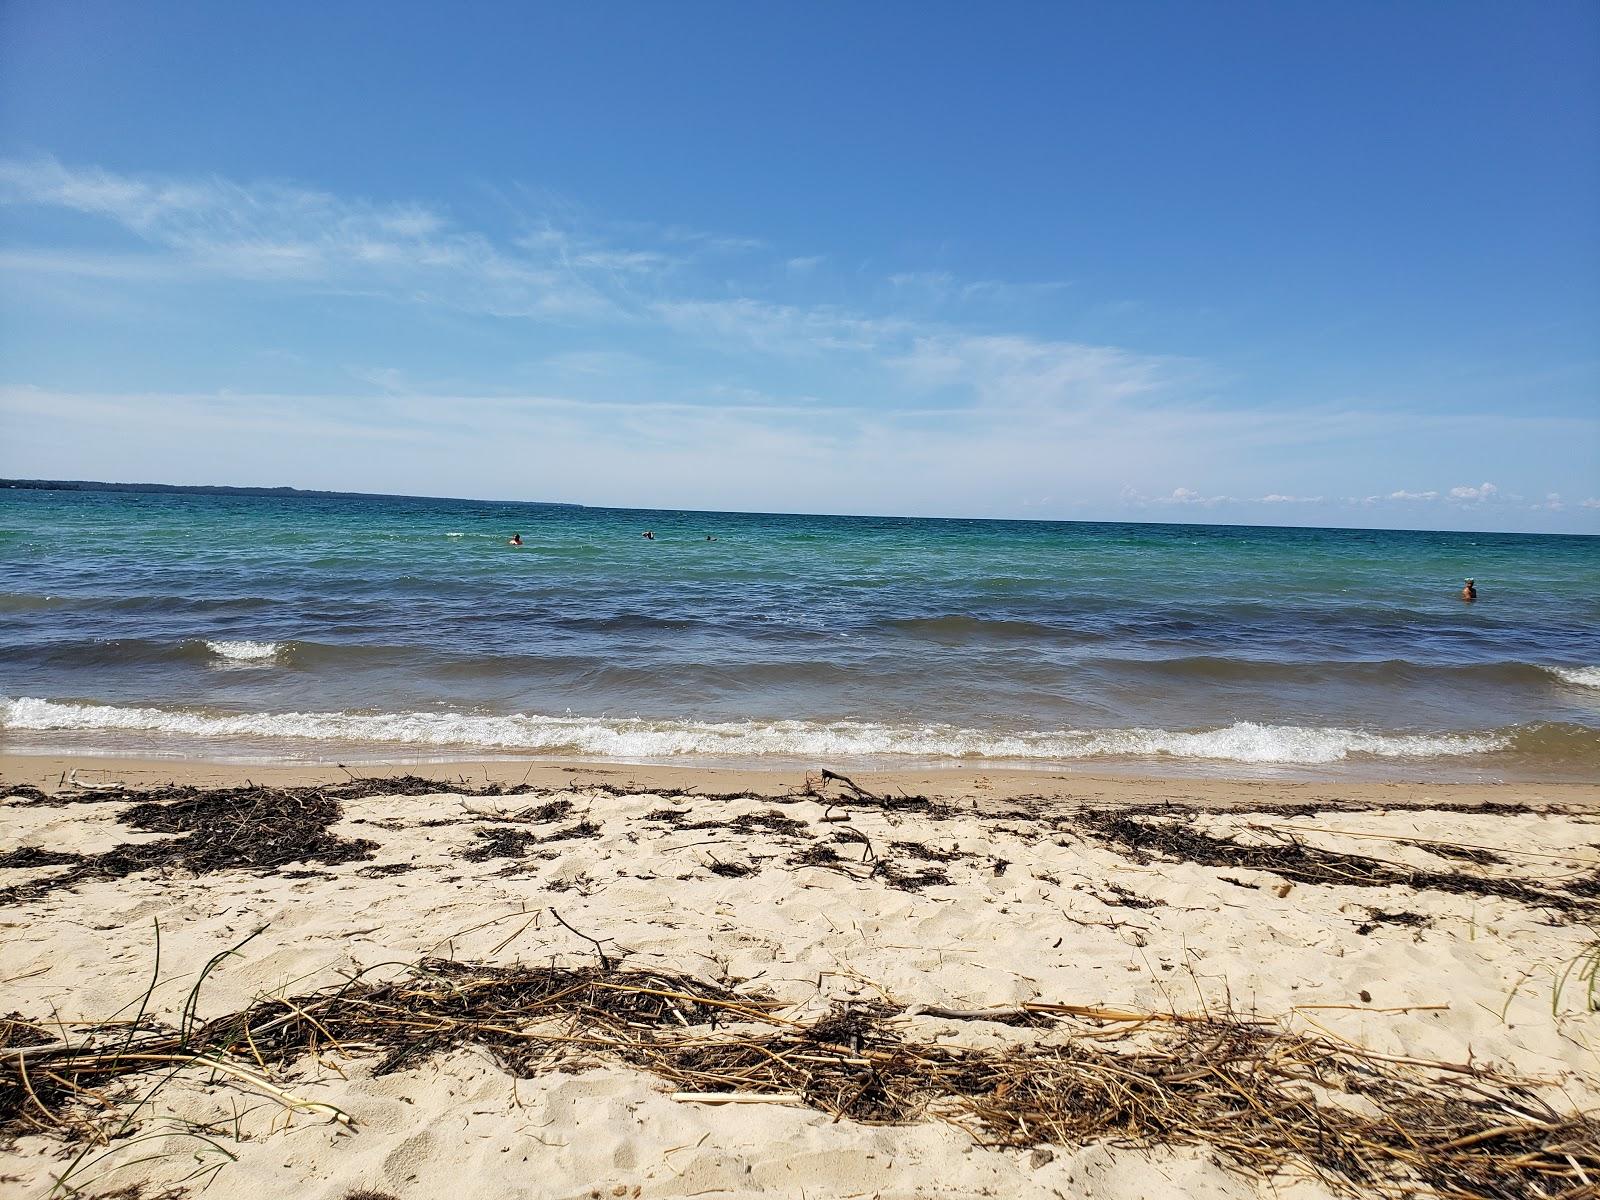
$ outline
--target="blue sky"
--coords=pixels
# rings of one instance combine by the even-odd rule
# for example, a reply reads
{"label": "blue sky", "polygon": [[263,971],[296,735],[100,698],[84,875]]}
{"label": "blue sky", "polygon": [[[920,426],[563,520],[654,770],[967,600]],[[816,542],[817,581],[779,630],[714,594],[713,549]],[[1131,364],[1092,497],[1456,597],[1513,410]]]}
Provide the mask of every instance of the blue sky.
{"label": "blue sky", "polygon": [[0,474],[304,486],[666,507],[1600,531],[1600,7],[1591,3],[958,5],[101,3],[7,0],[0,17]]}

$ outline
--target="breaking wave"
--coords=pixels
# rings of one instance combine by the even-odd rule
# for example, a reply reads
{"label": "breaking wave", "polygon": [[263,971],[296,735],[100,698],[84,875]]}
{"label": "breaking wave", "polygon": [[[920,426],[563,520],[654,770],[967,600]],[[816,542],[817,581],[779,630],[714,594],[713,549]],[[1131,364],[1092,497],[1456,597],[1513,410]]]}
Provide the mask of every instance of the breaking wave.
{"label": "breaking wave", "polygon": [[1401,734],[1332,727],[1308,727],[1241,722],[1206,730],[1125,729],[995,732],[946,725],[896,726],[855,721],[698,721],[434,712],[387,713],[303,712],[229,714],[19,698],[0,700],[0,728],[9,730],[122,732],[215,739],[290,739],[315,742],[382,744],[629,759],[770,757],[841,760],[854,758],[905,757],[924,759],[1042,761],[1105,758],[1171,758],[1257,764],[1316,765],[1355,759],[1423,759],[1490,754],[1512,746],[1512,732]]}
{"label": "breaking wave", "polygon": [[221,659],[238,663],[263,663],[276,659],[280,649],[280,643],[245,640],[209,640],[204,643],[207,650]]}
{"label": "breaking wave", "polygon": [[1549,671],[1567,683],[1581,687],[1600,688],[1600,666],[1591,666],[1573,667],[1549,667]]}

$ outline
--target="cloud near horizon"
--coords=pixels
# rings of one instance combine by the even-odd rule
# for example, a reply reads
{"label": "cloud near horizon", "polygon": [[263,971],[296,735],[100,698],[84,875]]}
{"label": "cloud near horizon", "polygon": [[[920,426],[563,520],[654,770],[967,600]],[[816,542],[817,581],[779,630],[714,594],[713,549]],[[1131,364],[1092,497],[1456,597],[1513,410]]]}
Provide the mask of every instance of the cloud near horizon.
{"label": "cloud near horizon", "polygon": [[[756,238],[637,223],[558,220],[561,206],[513,207],[510,220],[469,222],[441,204],[345,197],[291,183],[123,174],[41,158],[0,160],[0,202],[14,213],[0,247],[10,306],[45,324],[0,376],[0,416],[8,430],[0,470],[7,475],[255,483],[644,505],[1002,516],[1114,517],[1203,510],[1209,519],[1335,522],[1377,512],[1402,521],[1457,520],[1590,528],[1597,503],[1559,498],[1592,490],[1600,421],[1580,417],[1361,404],[1350,398],[1237,399],[1233,367],[1192,354],[1073,336],[1068,284],[961,280],[946,271],[841,269],[833,252],[781,250]],[[1451,482],[1501,469],[1518,467],[1514,485]]]}

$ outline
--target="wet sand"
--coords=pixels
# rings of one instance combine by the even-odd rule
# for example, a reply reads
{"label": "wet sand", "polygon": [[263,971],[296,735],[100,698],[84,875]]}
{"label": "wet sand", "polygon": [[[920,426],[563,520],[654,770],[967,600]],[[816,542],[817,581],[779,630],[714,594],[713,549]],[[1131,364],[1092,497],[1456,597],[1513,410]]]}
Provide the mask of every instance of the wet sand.
{"label": "wet sand", "polygon": [[[1423,803],[1557,803],[1600,807],[1600,783],[1518,781],[1429,783],[1340,779],[1309,780],[1286,773],[1284,778],[1178,776],[941,767],[932,769],[848,770],[849,776],[864,787],[885,794],[910,793],[972,804],[1031,796],[1047,803],[1111,805],[1176,801],[1222,807],[1250,804],[1284,805],[1333,799],[1343,803],[1408,806]],[[246,782],[290,786],[348,779],[352,773],[365,777],[408,775],[479,786],[486,782],[552,788],[594,783],[637,790],[694,788],[706,792],[746,791],[754,795],[781,796],[803,788],[807,777],[822,769],[761,769],[516,759],[461,760],[354,765],[347,770],[334,762],[247,763],[205,759],[16,754],[0,751],[0,780],[46,787],[62,785],[74,771],[80,780],[146,786],[162,784],[232,786]]]}

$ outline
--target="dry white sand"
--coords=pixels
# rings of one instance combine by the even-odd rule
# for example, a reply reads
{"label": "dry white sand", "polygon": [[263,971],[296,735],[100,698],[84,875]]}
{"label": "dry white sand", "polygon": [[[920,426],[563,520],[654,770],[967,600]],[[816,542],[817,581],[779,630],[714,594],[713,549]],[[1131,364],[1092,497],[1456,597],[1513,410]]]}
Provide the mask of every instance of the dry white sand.
{"label": "dry white sand", "polygon": [[[1260,841],[1291,830],[1305,842],[1417,868],[1558,883],[1600,866],[1600,788],[1357,788],[1079,780],[1030,805],[1033,816],[995,817],[996,796],[1028,789],[960,781],[972,814],[945,819],[855,807],[847,826],[909,870],[935,865],[889,848],[899,841],[963,855],[942,865],[950,882],[905,892],[855,870],[789,865],[797,846],[777,833],[726,829],[739,815],[772,812],[773,799],[662,797],[630,773],[631,794],[566,793],[598,835],[533,846],[522,856],[469,861],[463,854],[531,800],[451,794],[347,800],[336,834],[378,842],[372,860],[269,875],[236,870],[83,882],[0,910],[0,1010],[76,1023],[125,1012],[150,981],[158,920],[162,963],[151,1009],[173,1023],[203,964],[256,929],[265,930],[206,981],[201,1012],[225,1014],[264,994],[305,994],[363,969],[391,977],[425,955],[496,964],[594,962],[594,948],[553,919],[552,909],[627,963],[771,992],[800,1020],[852,999],[972,1010],[1040,1001],[1162,1012],[1235,1010],[1402,1058],[1496,1065],[1534,1079],[1557,1108],[1592,1108],[1600,1098],[1600,1021],[1574,987],[1556,994],[1554,973],[1597,935],[1516,900],[1432,890],[1291,884],[1275,873],[1135,859],[1075,832],[1068,818],[1082,798],[1176,796],[1217,803],[1195,828]],[[139,1126],[148,1139],[114,1149],[75,1178],[89,1195],[136,1183],[158,1187],[219,1164],[207,1194],[334,1200],[359,1187],[403,1197],[951,1196],[1305,1198],[1331,1194],[1315,1181],[1243,1176],[1204,1147],[1062,1146],[1048,1154],[984,1148],[949,1123],[866,1127],[786,1104],[711,1106],[675,1101],[665,1081],[612,1063],[517,1080],[469,1048],[375,1079],[372,1056],[305,1061],[279,1080],[298,1097],[337,1106],[354,1120],[353,1133],[317,1113],[292,1114],[247,1088],[188,1072],[163,1089]],[[153,837],[117,823],[124,804],[43,805],[19,798],[0,804],[0,850],[25,846],[93,853]],[[0,1155],[0,1196],[45,1197],[68,1160],[58,1139],[26,1135]],[[998,1045],[1021,1034],[996,1024],[915,1016],[899,1019],[919,1040]],[[1384,805],[1292,816],[1271,811],[1270,800],[1351,797]],[[839,832],[821,803],[800,798],[776,807],[823,839]],[[1565,811],[1457,813],[1426,806],[1487,796]],[[1480,865],[1419,848],[1418,842],[1490,847],[1498,861]],[[65,868],[0,869],[0,889]],[[1372,910],[1419,915],[1413,926],[1372,921]],[[719,861],[757,868],[741,878],[713,873]],[[781,796],[798,776],[746,789]],[[685,811],[680,826],[648,815],[665,808]],[[704,791],[722,791],[728,780],[700,773]],[[215,1150],[192,1135],[208,1124]]]}

